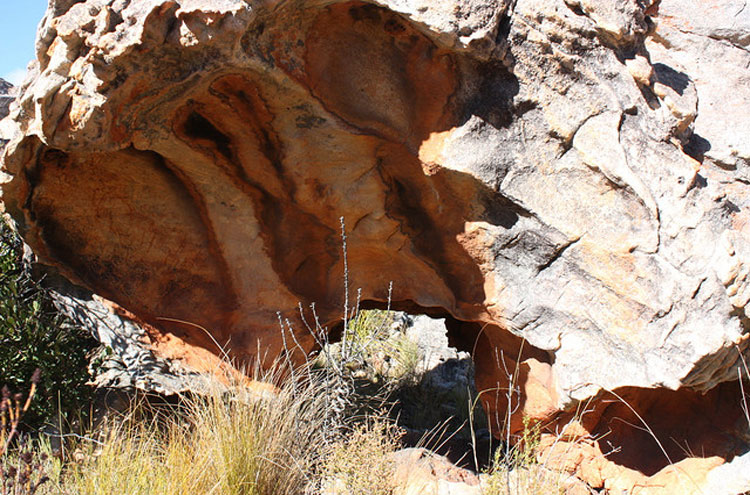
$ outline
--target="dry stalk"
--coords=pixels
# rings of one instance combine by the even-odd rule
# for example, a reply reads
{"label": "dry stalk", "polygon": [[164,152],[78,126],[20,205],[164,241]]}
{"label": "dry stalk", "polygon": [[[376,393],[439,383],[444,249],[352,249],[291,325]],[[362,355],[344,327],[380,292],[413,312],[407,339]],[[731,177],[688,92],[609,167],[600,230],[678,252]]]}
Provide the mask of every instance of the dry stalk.
{"label": "dry stalk", "polygon": [[31,380],[31,385],[25,402],[21,406],[23,398],[21,394],[15,394],[12,398],[8,387],[3,387],[2,394],[0,401],[0,457],[5,456],[11,443],[18,433],[18,427],[21,419],[28,410],[36,392],[41,376],[41,370],[37,368],[32,375]]}

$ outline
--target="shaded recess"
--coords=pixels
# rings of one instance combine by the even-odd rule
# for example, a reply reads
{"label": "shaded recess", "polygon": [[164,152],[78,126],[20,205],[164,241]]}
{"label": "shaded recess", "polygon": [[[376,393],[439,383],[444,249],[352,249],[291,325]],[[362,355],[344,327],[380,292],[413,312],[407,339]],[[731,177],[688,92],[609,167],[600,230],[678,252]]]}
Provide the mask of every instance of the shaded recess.
{"label": "shaded recess", "polygon": [[[107,153],[67,153],[47,148],[28,178],[34,186],[27,204],[30,217],[39,224],[39,233],[49,254],[73,270],[79,279],[106,297],[114,299],[126,307],[137,307],[142,318],[153,320],[155,316],[168,314],[188,318],[195,310],[194,304],[219,309],[210,314],[212,326],[219,328],[224,324],[220,314],[230,312],[235,304],[233,296],[221,283],[224,267],[213,257],[208,233],[201,220],[199,211],[188,192],[157,153],[131,149]],[[79,205],[97,212],[95,218],[82,211]],[[140,197],[154,198],[147,202],[137,202]]]}
{"label": "shaded recess", "polygon": [[327,109],[360,130],[371,133],[388,141],[405,144],[413,154],[430,133],[452,127],[455,122],[450,98],[457,89],[458,79],[454,57],[448,52],[439,50],[437,46],[396,14],[370,4],[352,3],[335,5],[326,9],[316,18],[305,43],[306,81],[314,95],[322,101]]}
{"label": "shaded recess", "polygon": [[742,409],[743,400],[740,384],[736,382],[725,382],[704,394],[687,389],[682,389],[675,391],[661,388],[651,389],[628,387],[609,392],[604,392],[584,406],[580,422],[593,438],[598,438],[601,450],[609,461],[651,476],[668,466],[689,458],[706,458],[717,456],[729,460],[750,450],[750,427]]}

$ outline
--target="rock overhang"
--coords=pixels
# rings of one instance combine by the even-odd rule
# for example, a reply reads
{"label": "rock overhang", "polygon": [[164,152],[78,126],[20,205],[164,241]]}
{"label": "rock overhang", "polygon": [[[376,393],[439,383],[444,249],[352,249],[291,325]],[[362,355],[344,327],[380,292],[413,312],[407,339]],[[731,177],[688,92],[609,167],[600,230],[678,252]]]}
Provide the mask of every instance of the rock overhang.
{"label": "rock overhang", "polygon": [[[521,352],[515,338],[524,338],[530,351],[517,360],[537,374],[528,382],[547,394],[538,409],[546,414],[564,405],[628,387],[708,390],[736,376],[736,365],[748,346],[748,187],[731,169],[686,155],[697,106],[691,79],[650,64],[642,41],[650,34],[645,4],[552,1],[488,2],[456,3],[454,10],[435,2],[114,2],[87,1],[68,5],[57,1],[39,31],[39,75],[27,83],[12,116],[21,132],[5,151],[3,199],[40,257],[163,331],[209,351],[228,342],[235,358],[250,359],[261,346],[273,355],[283,347],[276,312],[295,318],[296,304],[315,302],[324,325],[339,320],[345,298],[340,217],[345,219],[350,283],[369,304],[391,303],[438,313],[486,327],[478,367],[487,388],[505,378],[491,349]],[[298,320],[294,325],[304,346],[313,343]],[[481,338],[477,332],[457,324],[454,333]]]}

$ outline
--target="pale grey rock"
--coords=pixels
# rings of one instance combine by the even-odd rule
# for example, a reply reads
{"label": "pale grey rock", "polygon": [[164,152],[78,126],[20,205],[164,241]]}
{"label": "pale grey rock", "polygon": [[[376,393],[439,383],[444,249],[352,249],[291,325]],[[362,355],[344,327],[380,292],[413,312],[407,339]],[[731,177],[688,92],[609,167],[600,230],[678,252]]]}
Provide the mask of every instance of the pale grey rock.
{"label": "pale grey rock", "polygon": [[693,139],[689,146],[694,154],[703,155],[721,166],[736,170],[737,177],[750,182],[750,142],[747,138],[747,130],[750,126],[750,115],[746,110],[750,95],[750,49],[750,12],[744,0],[723,0],[719,2],[682,2],[675,0],[660,1],[654,34],[647,39],[646,46],[655,68],[661,67],[677,77],[694,81],[698,102]]}
{"label": "pale grey rock", "polygon": [[427,36],[436,37],[442,42],[460,49],[467,49],[479,53],[483,56],[489,56],[489,51],[495,46],[495,38],[501,20],[511,2],[507,0],[460,0],[453,2],[436,2],[428,0],[393,0],[374,2],[402,14],[424,27]]}
{"label": "pale grey rock", "polygon": [[4,119],[8,115],[11,102],[15,99],[14,88],[11,84],[4,80],[0,78],[0,120]]}
{"label": "pale grey rock", "polygon": [[700,488],[703,493],[711,493],[717,495],[734,495],[747,493],[750,489],[750,452],[741,456],[736,457],[731,461],[715,468],[708,473],[705,481]]}
{"label": "pale grey rock", "polygon": [[93,383],[97,388],[110,389],[138,390],[167,396],[188,392],[201,392],[208,384],[208,377],[186,368],[180,362],[157,357],[148,345],[148,336],[142,327],[125,317],[118,315],[106,301],[84,289],[73,285],[52,273],[46,273],[45,283],[50,289],[50,295],[59,312],[67,317],[74,324],[91,332],[103,347],[98,355],[101,361],[99,369],[93,370]]}
{"label": "pale grey rock", "polygon": [[[600,388],[617,389],[625,376],[631,385],[677,388],[687,383],[698,388],[709,388],[718,380],[731,379],[736,344],[745,349],[746,324],[734,315],[745,306],[746,268],[734,249],[720,251],[717,235],[746,238],[746,226],[731,218],[747,205],[748,188],[737,182],[725,198],[720,191],[722,181],[732,181],[731,175],[712,167],[710,182],[670,138],[689,139],[695,114],[700,116],[701,89],[692,82],[696,76],[675,74],[668,67],[655,65],[653,86],[662,107],[654,110],[614,52],[598,47],[592,32],[618,16],[592,23],[553,2],[520,2],[511,15],[509,58],[521,89],[514,100],[533,108],[490,139],[479,131],[459,131],[461,151],[473,148],[469,136],[475,136],[475,152],[462,163],[474,163],[485,157],[505,157],[495,176],[485,171],[487,186],[494,186],[500,176],[499,192],[529,212],[526,217],[558,232],[557,239],[547,233],[533,242],[537,250],[549,242],[549,254],[542,254],[535,266],[509,250],[508,243],[496,244],[494,259],[495,286],[507,288],[497,299],[505,303],[499,319],[538,347],[553,350],[561,388],[579,399],[590,395]],[[607,34],[627,43],[645,32],[637,17],[633,24],[606,27]],[[746,118],[745,84],[730,112]],[[735,120],[727,135],[740,134],[749,126]],[[479,228],[499,240],[498,230],[486,225]],[[704,328],[712,328],[711,334],[690,342]],[[599,363],[596,379],[589,373],[592,360]],[[741,71],[744,63],[737,61],[727,71]],[[718,67],[711,81],[722,85]],[[711,364],[696,366],[702,354]],[[570,73],[577,75],[577,85],[570,78]],[[472,121],[474,130],[482,125]]]}
{"label": "pale grey rock", "polygon": [[[418,361],[415,370],[416,382],[413,386],[397,391],[399,402],[401,423],[411,431],[417,431],[419,436],[427,435],[436,428],[449,423],[458,437],[463,438],[468,432],[458,430],[466,427],[460,422],[468,415],[469,405],[477,396],[472,358],[468,352],[458,350],[449,344],[448,333],[444,318],[433,318],[426,315],[406,316],[406,320],[401,330],[407,338],[417,345]],[[485,429],[483,424],[476,429]]]}
{"label": "pale grey rock", "polygon": [[[407,338],[417,344],[420,359],[417,369],[418,373],[423,374],[433,370],[441,364],[449,360],[466,360],[470,362],[470,357],[468,353],[457,350],[449,345],[446,326],[444,318],[432,318],[426,315],[408,316],[404,331]],[[458,383],[436,384],[439,388],[445,388],[449,389],[458,386],[466,387],[468,383],[468,378],[461,378]]]}
{"label": "pale grey rock", "polygon": [[15,99],[16,88],[6,81],[0,78],[0,154],[3,149],[12,136],[12,124],[8,121],[4,120],[10,110],[10,105]]}
{"label": "pale grey rock", "polygon": [[[659,3],[658,18],[665,18],[668,23],[675,22],[674,26],[682,30],[687,31],[696,35],[730,43],[740,48],[750,48],[750,10],[744,0],[720,0],[709,2],[694,1],[685,3],[673,0],[669,0]],[[675,24],[681,21],[689,21],[689,24]]]}

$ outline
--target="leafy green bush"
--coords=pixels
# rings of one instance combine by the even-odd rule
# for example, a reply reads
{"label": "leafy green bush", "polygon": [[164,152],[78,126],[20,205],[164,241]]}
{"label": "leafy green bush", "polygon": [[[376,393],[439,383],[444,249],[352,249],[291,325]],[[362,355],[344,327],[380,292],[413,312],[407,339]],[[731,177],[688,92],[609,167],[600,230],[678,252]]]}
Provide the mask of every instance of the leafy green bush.
{"label": "leafy green bush", "polygon": [[6,385],[13,394],[26,388],[35,370],[39,368],[42,374],[36,397],[24,418],[24,428],[37,429],[46,423],[57,424],[60,417],[70,419],[78,413],[85,418],[93,390],[85,384],[89,380],[87,355],[97,343],[85,330],[75,327],[57,312],[47,292],[32,276],[31,267],[23,258],[23,246],[21,240],[4,221],[0,221],[0,386]]}

